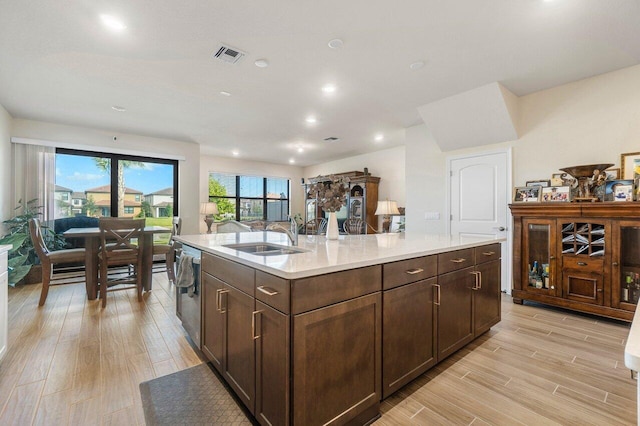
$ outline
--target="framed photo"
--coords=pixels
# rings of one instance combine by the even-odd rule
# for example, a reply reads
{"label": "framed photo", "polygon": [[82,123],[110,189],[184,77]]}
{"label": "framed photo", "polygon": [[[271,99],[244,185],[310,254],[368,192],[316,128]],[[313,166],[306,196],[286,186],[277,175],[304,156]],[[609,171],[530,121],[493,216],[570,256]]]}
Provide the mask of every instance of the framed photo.
{"label": "framed photo", "polygon": [[640,152],[636,152],[632,153],[627,153],[621,154],[621,179],[633,179],[636,165],[636,160],[640,160]]}
{"label": "framed photo", "polygon": [[568,186],[559,186],[557,187],[542,187],[541,200],[543,202],[571,202],[571,188]]}
{"label": "framed photo", "polygon": [[551,186],[551,184],[550,180],[538,180],[534,181],[527,181],[526,184],[527,187],[539,186],[542,187],[547,187]]}
{"label": "framed photo", "polygon": [[557,173],[551,175],[551,179],[550,182],[551,186],[561,186],[563,185],[563,181],[562,177],[564,173]]}
{"label": "framed photo", "polygon": [[618,180],[606,181],[605,186],[604,201],[633,201],[633,190],[634,182],[632,178],[628,180]]}
{"label": "framed photo", "polygon": [[605,171],[605,172],[607,176],[607,180],[616,180],[621,179],[620,172],[621,174],[621,169],[619,168],[611,168],[606,170]]}
{"label": "framed photo", "polygon": [[540,196],[542,187],[540,186],[528,186],[526,187],[515,187],[514,190],[513,203],[527,202],[537,202],[540,200]]}

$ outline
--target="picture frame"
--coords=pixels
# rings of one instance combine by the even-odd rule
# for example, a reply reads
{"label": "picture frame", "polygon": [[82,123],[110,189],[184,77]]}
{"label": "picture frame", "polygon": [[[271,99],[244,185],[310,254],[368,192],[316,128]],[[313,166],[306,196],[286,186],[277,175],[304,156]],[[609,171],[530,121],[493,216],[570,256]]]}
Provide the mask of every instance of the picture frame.
{"label": "picture frame", "polygon": [[633,197],[634,179],[629,179],[627,180],[616,180],[606,181],[605,185],[604,196],[603,201],[633,201]]}
{"label": "picture frame", "polygon": [[617,180],[621,179],[620,172],[621,174],[621,168],[612,168],[605,170],[605,172],[607,176],[607,180]]}
{"label": "picture frame", "polygon": [[551,186],[551,184],[550,180],[537,180],[533,181],[528,181],[525,183],[526,187],[540,186],[541,187],[547,187]]}
{"label": "picture frame", "polygon": [[621,154],[621,174],[620,179],[634,179],[634,172],[635,160],[640,160],[640,152],[634,152],[632,153],[625,153]]}
{"label": "picture frame", "polygon": [[540,198],[542,186],[526,186],[524,187],[514,187],[513,199],[512,199],[514,203],[529,202],[539,202]]}
{"label": "picture frame", "polygon": [[553,187],[543,187],[541,193],[541,202],[571,202],[571,186],[555,186]]}
{"label": "picture frame", "polygon": [[564,184],[562,177],[565,173],[556,173],[551,175],[551,179],[550,180],[551,186],[563,186],[563,182]]}

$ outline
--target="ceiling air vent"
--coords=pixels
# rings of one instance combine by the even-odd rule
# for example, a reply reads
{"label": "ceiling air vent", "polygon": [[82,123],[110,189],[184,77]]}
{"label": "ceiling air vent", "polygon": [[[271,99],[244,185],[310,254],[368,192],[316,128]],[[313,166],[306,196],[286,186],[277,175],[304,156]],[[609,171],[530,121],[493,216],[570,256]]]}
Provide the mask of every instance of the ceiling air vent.
{"label": "ceiling air vent", "polygon": [[223,45],[221,45],[217,50],[213,57],[218,59],[224,62],[234,64],[240,61],[246,54],[236,49]]}
{"label": "ceiling air vent", "polygon": [[333,142],[338,140],[340,138],[334,137],[328,137],[324,139],[324,141],[329,142]]}

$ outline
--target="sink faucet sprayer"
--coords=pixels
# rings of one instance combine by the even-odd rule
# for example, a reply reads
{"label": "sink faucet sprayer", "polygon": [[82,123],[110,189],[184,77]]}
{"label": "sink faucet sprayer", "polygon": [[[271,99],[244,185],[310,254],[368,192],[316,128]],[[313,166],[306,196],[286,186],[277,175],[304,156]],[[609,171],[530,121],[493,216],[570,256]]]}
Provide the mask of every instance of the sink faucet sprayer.
{"label": "sink faucet sprayer", "polygon": [[289,216],[288,219],[290,223],[290,229],[287,229],[283,226],[279,224],[272,224],[267,227],[267,230],[276,231],[282,231],[287,235],[293,246],[298,246],[298,227],[297,223],[293,217]]}

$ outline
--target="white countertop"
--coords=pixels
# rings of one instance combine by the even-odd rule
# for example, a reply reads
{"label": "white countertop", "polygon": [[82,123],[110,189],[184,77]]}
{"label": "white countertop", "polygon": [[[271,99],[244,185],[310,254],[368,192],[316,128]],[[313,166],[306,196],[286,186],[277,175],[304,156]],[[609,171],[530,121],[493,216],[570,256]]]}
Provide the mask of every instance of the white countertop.
{"label": "white countertop", "polygon": [[504,238],[470,237],[454,237],[439,235],[400,233],[364,235],[341,235],[338,240],[327,240],[325,236],[299,235],[298,248],[310,251],[290,255],[260,256],[242,252],[222,246],[228,244],[255,242],[267,242],[284,245],[291,245],[285,233],[275,232],[243,232],[233,233],[187,235],[176,236],[175,239],[195,248],[241,263],[286,279],[295,279],[417,257],[505,241]]}
{"label": "white countertop", "polygon": [[[629,333],[629,337],[625,346],[625,355],[624,353],[625,366],[631,370],[638,372],[640,371],[640,309],[636,309]],[[638,385],[640,388],[640,381]],[[640,411],[640,404],[638,407]]]}
{"label": "white countertop", "polygon": [[12,245],[0,245],[0,253],[2,253],[6,251],[8,252],[12,247]]}

